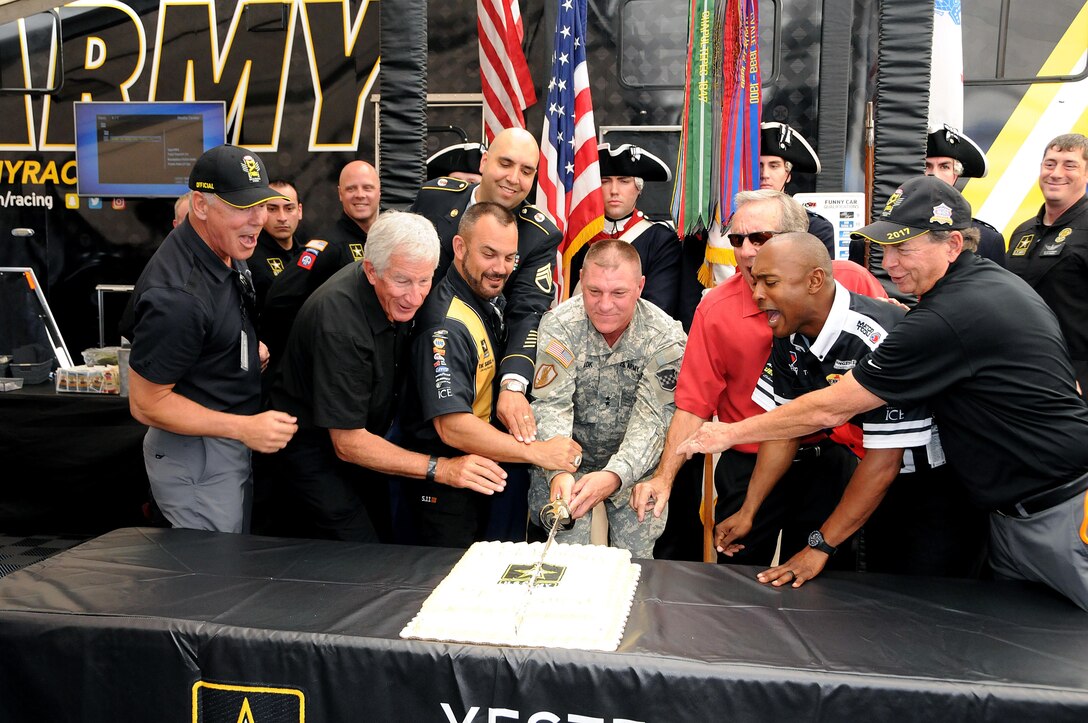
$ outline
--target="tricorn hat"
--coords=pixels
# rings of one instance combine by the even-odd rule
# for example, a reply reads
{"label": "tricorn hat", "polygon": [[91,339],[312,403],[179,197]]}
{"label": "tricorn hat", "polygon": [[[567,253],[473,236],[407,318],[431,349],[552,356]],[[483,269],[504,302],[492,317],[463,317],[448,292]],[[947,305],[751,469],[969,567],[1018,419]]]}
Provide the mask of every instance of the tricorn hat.
{"label": "tricorn hat", "polygon": [[761,124],[760,147],[760,154],[780,157],[791,163],[794,171],[818,174],[822,170],[819,158],[807,140],[794,129],[788,125],[777,122],[766,122]]}
{"label": "tricorn hat", "polygon": [[662,160],[639,146],[628,144],[624,144],[612,148],[610,143],[599,143],[598,148],[600,177],[617,176],[637,177],[649,182],[662,182],[671,180],[672,176],[670,169]]}
{"label": "tricorn hat", "polygon": [[988,171],[988,165],[986,157],[982,150],[967,136],[952,128],[946,126],[928,135],[926,157],[949,157],[959,161],[963,166],[962,176],[971,178],[985,177]]}
{"label": "tricorn hat", "polygon": [[427,178],[435,178],[448,175],[454,172],[479,173],[483,153],[486,151],[486,147],[480,143],[471,142],[451,146],[441,149],[428,158],[426,162],[426,167]]}
{"label": "tricorn hat", "polygon": [[878,220],[852,233],[851,237],[861,237],[882,245],[898,244],[923,235],[931,231],[961,230],[973,226],[971,206],[956,188],[935,176],[919,176],[902,183],[889,198]]}

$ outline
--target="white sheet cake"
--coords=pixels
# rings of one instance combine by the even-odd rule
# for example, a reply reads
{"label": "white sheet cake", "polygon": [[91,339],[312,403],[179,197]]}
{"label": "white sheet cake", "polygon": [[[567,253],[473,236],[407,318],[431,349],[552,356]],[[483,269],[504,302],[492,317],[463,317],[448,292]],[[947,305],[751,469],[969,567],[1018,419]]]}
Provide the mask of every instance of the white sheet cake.
{"label": "white sheet cake", "polygon": [[619,647],[641,570],[627,550],[590,545],[553,544],[546,557],[543,571],[530,594],[528,588],[534,564],[539,560],[544,544],[486,542],[473,544],[447,576],[428,597],[418,613],[400,633],[401,637],[487,644],[573,648],[612,651]]}

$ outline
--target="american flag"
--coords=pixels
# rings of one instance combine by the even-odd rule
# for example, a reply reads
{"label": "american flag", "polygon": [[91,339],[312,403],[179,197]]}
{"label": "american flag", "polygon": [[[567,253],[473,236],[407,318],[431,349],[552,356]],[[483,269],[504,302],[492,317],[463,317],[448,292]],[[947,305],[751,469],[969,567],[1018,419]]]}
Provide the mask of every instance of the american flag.
{"label": "american flag", "polygon": [[479,53],[482,92],[484,96],[484,128],[488,144],[498,132],[506,128],[525,127],[523,110],[537,101],[528,67],[521,45],[524,33],[518,0],[477,0],[478,18]]}
{"label": "american flag", "polygon": [[570,288],[569,261],[585,243],[603,229],[604,217],[595,128],[585,51],[586,0],[560,0],[555,31],[553,61],[543,127],[538,180],[537,205],[547,211],[564,234],[559,250],[562,273],[560,298],[567,298]]}

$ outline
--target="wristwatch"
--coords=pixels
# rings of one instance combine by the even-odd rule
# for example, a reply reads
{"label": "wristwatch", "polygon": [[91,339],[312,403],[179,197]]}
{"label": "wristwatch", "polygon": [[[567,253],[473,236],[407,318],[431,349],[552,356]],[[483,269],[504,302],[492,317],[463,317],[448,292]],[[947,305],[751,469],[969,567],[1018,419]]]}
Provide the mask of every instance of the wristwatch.
{"label": "wristwatch", "polygon": [[834,555],[837,549],[826,542],[821,531],[817,529],[811,532],[808,538],[808,546],[816,549],[830,556]]}
{"label": "wristwatch", "polygon": [[515,379],[510,379],[500,384],[501,390],[512,391],[521,394],[526,393],[526,385],[522,382]]}

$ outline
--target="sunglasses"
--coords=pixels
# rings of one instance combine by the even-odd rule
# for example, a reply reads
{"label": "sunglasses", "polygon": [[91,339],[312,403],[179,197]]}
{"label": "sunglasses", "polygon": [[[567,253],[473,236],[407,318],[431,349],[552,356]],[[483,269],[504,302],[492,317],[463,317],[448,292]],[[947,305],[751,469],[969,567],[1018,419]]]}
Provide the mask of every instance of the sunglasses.
{"label": "sunglasses", "polygon": [[732,247],[740,248],[743,244],[746,237],[754,247],[759,247],[769,240],[774,236],[781,232],[767,231],[759,231],[746,234],[727,234],[727,237]]}

